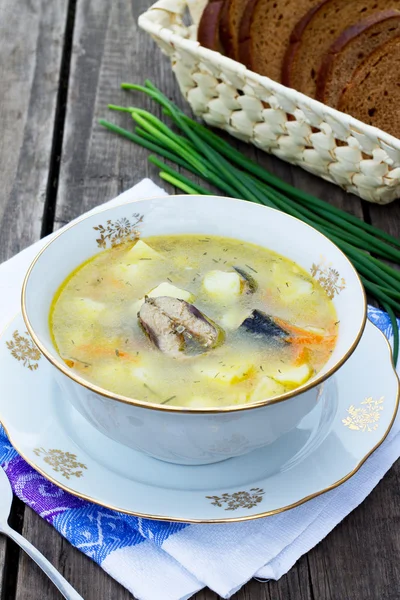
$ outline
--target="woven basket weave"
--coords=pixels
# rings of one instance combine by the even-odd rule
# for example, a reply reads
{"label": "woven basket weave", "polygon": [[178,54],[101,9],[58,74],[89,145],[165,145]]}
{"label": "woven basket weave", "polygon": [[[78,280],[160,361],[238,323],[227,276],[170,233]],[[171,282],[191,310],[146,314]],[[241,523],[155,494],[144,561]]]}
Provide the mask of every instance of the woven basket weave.
{"label": "woven basket weave", "polygon": [[[194,113],[212,126],[219,127],[237,137],[340,186],[368,201],[385,205],[400,196],[400,140],[376,128],[370,126],[295,91],[246,69],[244,65],[199,45],[196,39],[197,25],[207,0],[160,0],[139,18],[139,25],[152,36],[164,53],[170,57],[173,69],[182,93],[189,103]],[[183,20],[189,10],[191,25],[185,25]]]}

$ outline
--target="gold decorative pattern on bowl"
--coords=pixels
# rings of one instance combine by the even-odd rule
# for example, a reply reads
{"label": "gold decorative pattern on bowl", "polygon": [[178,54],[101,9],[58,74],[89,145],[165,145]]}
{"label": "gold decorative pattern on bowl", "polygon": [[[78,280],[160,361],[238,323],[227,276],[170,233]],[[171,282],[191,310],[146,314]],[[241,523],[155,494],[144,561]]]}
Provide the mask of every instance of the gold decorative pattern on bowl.
{"label": "gold decorative pattern on bowl", "polygon": [[35,448],[34,452],[38,457],[43,456],[43,460],[52,467],[55,472],[60,472],[68,481],[71,477],[75,477],[79,478],[83,476],[83,469],[87,469],[86,465],[77,461],[77,456],[69,452],[64,452],[58,449],[52,449],[46,450],[42,448]]}
{"label": "gold decorative pattern on bowl", "polygon": [[140,233],[137,228],[143,221],[144,216],[137,213],[132,215],[132,221],[125,217],[123,217],[115,221],[107,220],[105,227],[101,224],[92,228],[99,233],[99,238],[95,239],[99,248],[106,249],[108,244],[112,248],[122,243],[128,242],[132,242],[139,238]]}
{"label": "gold decorative pattern on bowl", "polygon": [[240,491],[232,494],[224,493],[220,496],[206,496],[206,498],[212,500],[211,505],[221,508],[225,506],[225,511],[233,511],[239,508],[244,508],[251,509],[261,502],[265,493],[262,488],[251,488],[250,491]]}
{"label": "gold decorative pattern on bowl", "polygon": [[41,358],[42,354],[32,340],[28,332],[25,332],[25,336],[21,335],[16,329],[12,336],[12,340],[6,341],[7,348],[10,350],[12,356],[18,361],[22,361],[24,367],[26,367],[32,371],[36,370],[38,367],[38,363]]}
{"label": "gold decorative pattern on bowl", "polygon": [[338,271],[330,264],[326,264],[323,258],[319,264],[313,264],[310,270],[311,274],[319,283],[326,292],[328,296],[331,300],[342,291],[345,289],[346,285],[345,279],[341,277]]}
{"label": "gold decorative pattern on bowl", "polygon": [[374,400],[371,396],[361,402],[359,408],[352,405],[347,409],[348,417],[342,420],[343,424],[350,429],[356,431],[370,432],[375,431],[378,429],[380,417],[384,407],[384,397],[379,398],[378,400]]}

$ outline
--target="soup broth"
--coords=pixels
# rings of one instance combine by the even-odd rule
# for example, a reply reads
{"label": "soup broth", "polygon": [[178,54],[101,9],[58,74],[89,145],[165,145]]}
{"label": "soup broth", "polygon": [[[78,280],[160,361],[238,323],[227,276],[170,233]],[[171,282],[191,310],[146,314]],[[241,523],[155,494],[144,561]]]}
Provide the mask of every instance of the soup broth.
{"label": "soup broth", "polygon": [[61,286],[54,298],[50,315],[51,334],[60,356],[73,371],[94,384],[114,393],[138,400],[170,406],[201,407],[217,407],[258,402],[285,393],[305,383],[321,370],[335,347],[337,333],[337,320],[334,305],[318,282],[295,263],[265,248],[230,238],[198,235],[167,235],[152,237],[102,251],[74,271]]}

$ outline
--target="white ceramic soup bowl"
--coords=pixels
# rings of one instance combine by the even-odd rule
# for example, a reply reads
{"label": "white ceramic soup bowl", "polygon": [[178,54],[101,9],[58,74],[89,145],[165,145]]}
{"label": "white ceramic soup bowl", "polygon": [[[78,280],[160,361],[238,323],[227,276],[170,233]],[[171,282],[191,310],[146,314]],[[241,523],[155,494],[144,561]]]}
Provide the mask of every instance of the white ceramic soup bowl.
{"label": "white ceramic soup bowl", "polygon": [[[182,464],[201,464],[217,462],[271,444],[295,428],[306,415],[309,423],[316,405],[328,392],[322,383],[333,375],[354,351],[361,337],[366,321],[366,301],[363,287],[355,270],[342,252],[324,236],[306,224],[281,212],[244,201],[222,197],[184,195],[141,200],[107,209],[80,219],[62,231],[39,253],[28,270],[22,291],[22,310],[28,331],[42,353],[54,367],[54,375],[62,391],[62,398],[69,401],[96,428],[116,441],[162,460]],[[75,268],[102,249],[138,235],[144,238],[153,235],[193,233],[232,237],[268,248],[292,260],[316,277],[332,298],[340,322],[337,344],[329,361],[320,372],[304,385],[289,393],[253,404],[219,408],[185,408],[152,404],[114,394],[87,381],[71,370],[62,360],[53,344],[49,328],[49,312],[53,297],[62,282]]]}

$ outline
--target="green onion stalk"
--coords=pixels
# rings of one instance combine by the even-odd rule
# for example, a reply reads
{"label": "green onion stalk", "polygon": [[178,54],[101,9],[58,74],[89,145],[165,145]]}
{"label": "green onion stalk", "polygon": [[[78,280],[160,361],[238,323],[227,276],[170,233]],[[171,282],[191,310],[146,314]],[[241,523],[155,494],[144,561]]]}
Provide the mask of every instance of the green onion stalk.
{"label": "green onion stalk", "polygon": [[200,179],[231,197],[243,199],[277,209],[299,219],[317,229],[339,247],[346,255],[358,272],[365,288],[371,297],[387,311],[392,324],[394,335],[393,360],[397,364],[399,349],[399,338],[396,314],[400,314],[400,272],[383,260],[400,265],[400,240],[374,226],[303,191],[298,189],[265,170],[206,127],[186,115],[158,89],[150,81],[146,81],[144,86],[127,83],[120,85],[124,89],[145,93],[162,106],[163,113],[178,128],[179,134],[157,117],[148,111],[130,106],[109,105],[110,110],[128,113],[134,121],[134,132],[122,128],[104,119],[100,119],[99,123],[111,131],[151,151],[149,160],[160,169],[160,177],[185,193],[209,195],[210,191],[165,162],[166,160]]}

